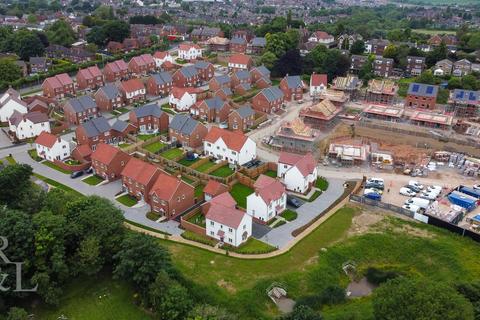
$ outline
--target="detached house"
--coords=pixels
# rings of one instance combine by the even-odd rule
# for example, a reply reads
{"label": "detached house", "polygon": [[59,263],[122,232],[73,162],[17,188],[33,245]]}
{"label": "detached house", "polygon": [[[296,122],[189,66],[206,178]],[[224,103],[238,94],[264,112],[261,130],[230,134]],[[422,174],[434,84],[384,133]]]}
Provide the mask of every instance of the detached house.
{"label": "detached house", "polygon": [[316,161],[311,153],[309,152],[304,155],[292,154],[293,153],[282,152],[279,158],[277,168],[277,176],[281,179],[286,188],[291,191],[304,194],[304,193],[308,192],[317,179],[318,175]]}
{"label": "detached house", "polygon": [[157,180],[157,178],[160,174],[159,168],[154,165],[133,157],[132,156],[121,173],[122,181],[122,187],[124,191],[141,201],[149,202],[150,191]]}
{"label": "detached house", "polygon": [[234,165],[242,165],[256,158],[256,145],[254,141],[242,133],[230,131],[216,127],[212,127],[204,139],[204,153],[207,155],[220,160],[225,160]]}
{"label": "detached house", "polygon": [[155,74],[151,75],[148,79],[146,83],[146,90],[149,95],[159,96],[164,97],[168,95],[171,90],[173,86],[173,79],[170,73],[165,71],[166,72],[162,72]]}
{"label": "detached house", "polygon": [[230,88],[231,86],[231,78],[227,75],[220,75],[212,78],[209,82],[209,89],[214,92],[219,90],[223,88]]}
{"label": "detached house", "polygon": [[230,110],[230,105],[219,97],[215,97],[213,98],[204,100],[196,103],[190,110],[191,114],[196,118],[209,122],[215,122],[217,123],[226,121]]}
{"label": "detached house", "polygon": [[17,139],[22,140],[35,137],[41,134],[42,131],[50,132],[50,125],[48,116],[44,113],[40,112],[32,112],[24,114],[14,111],[9,120],[9,131],[15,135]]}
{"label": "detached house", "polygon": [[407,64],[406,71],[409,75],[414,76],[420,75],[425,69],[426,67],[426,59],[425,57],[411,56],[407,56]]}
{"label": "detached house", "polygon": [[168,62],[171,64],[173,64],[174,60],[173,58],[168,51],[158,51],[154,53],[153,57],[157,69],[161,69],[164,63]]}
{"label": "detached house", "polygon": [[133,109],[135,110],[130,111],[129,116],[130,123],[136,127],[142,133],[153,133],[162,132],[168,130],[169,120],[168,114],[161,110],[161,109],[156,103],[152,103]]}
{"label": "detached house", "polygon": [[327,46],[327,47],[335,41],[334,37],[326,32],[322,31],[314,31],[316,32],[312,33],[310,37],[308,38],[308,42],[313,42]]}
{"label": "detached house", "polygon": [[201,146],[204,138],[208,134],[208,129],[200,122],[195,120],[189,116],[184,114],[176,114],[172,120],[169,125],[169,136],[172,141],[177,141],[186,147],[197,148]]}
{"label": "detached house", "polygon": [[185,66],[176,71],[173,76],[174,85],[177,87],[195,87],[199,85],[200,83],[200,76],[197,69],[192,65],[188,66]]}
{"label": "detached house", "polygon": [[281,107],[283,103],[284,99],[284,95],[282,91],[276,86],[274,87],[270,87],[264,89],[255,96],[253,97],[252,102],[252,107],[256,110],[260,112],[267,113],[272,113],[278,111]]}
{"label": "detached house", "polygon": [[209,201],[215,197],[223,193],[227,192],[228,195],[228,187],[225,185],[215,180],[209,180],[207,184],[205,186],[203,190],[205,201]]}
{"label": "detached house", "polygon": [[230,51],[236,53],[245,53],[247,49],[247,40],[244,38],[239,37],[235,37],[231,39],[230,44]]}
{"label": "detached house", "polygon": [[78,71],[76,78],[78,89],[82,90],[89,89],[95,89],[99,87],[103,86],[104,82],[103,81],[103,77],[102,73],[99,68],[95,65]]}
{"label": "detached house", "polygon": [[185,88],[173,87],[170,93],[169,98],[169,105],[173,107],[178,111],[187,111],[196,103],[197,99],[197,93],[199,93],[199,90],[195,88]]}
{"label": "detached house", "polygon": [[162,172],[158,176],[149,193],[150,204],[152,211],[164,216],[169,219],[175,218],[175,217],[189,209],[195,204],[194,187],[180,179]]}
{"label": "detached house", "polygon": [[250,71],[251,79],[251,83],[256,85],[255,86],[262,89],[270,87],[272,83],[270,79],[270,72],[266,67],[262,65],[262,66],[252,68]]}
{"label": "detached house", "polygon": [[178,58],[186,60],[195,60],[202,57],[202,51],[203,51],[201,47],[195,44],[180,44],[178,48]]}
{"label": "detached house", "polygon": [[128,69],[131,74],[138,76],[146,75],[150,73],[155,71],[156,65],[154,60],[151,54],[143,54],[139,56],[132,57],[128,64]]}
{"label": "detached house", "polygon": [[215,69],[212,63],[204,61],[197,61],[194,65],[194,66],[197,70],[199,78],[201,82],[205,83],[209,81],[213,78]]}
{"label": "detached house", "polygon": [[284,95],[284,101],[292,101],[292,99],[295,101],[301,101],[303,98],[303,92],[306,86],[302,79],[301,81],[300,76],[288,76],[288,75],[282,79],[279,86]]}
{"label": "detached house", "polygon": [[29,59],[30,73],[33,74],[43,73],[48,71],[50,65],[45,57],[40,57],[36,56],[38,57],[30,57]]}
{"label": "detached house", "polygon": [[255,122],[255,112],[250,105],[245,105],[233,110],[228,116],[228,128],[231,130],[238,130],[244,132],[253,126]]}
{"label": "detached house", "polygon": [[94,95],[94,99],[97,106],[101,111],[112,111],[125,105],[123,100],[123,96],[119,90],[115,85],[110,83],[98,89]]}
{"label": "detached house", "polygon": [[98,117],[98,109],[96,104],[92,97],[88,96],[81,96],[81,97],[68,100],[63,105],[64,116],[67,121],[71,124],[77,125],[94,118]]}
{"label": "detached house", "polygon": [[313,73],[310,79],[310,96],[314,97],[318,96],[323,93],[324,93],[327,88],[328,82],[327,75],[325,74],[319,74]]}
{"label": "detached house", "polygon": [[143,101],[146,99],[146,90],[144,85],[141,80],[134,78],[136,79],[131,79],[126,81],[122,81],[120,84],[119,89],[122,94],[122,96],[127,105]]}
{"label": "detached house", "polygon": [[85,144],[89,146],[94,151],[99,143],[116,144],[124,140],[126,134],[135,132],[136,128],[132,125],[118,119],[112,126],[104,117],[99,117],[88,121],[87,121],[79,125],[75,130],[76,140],[79,145]]}
{"label": "detached house", "polygon": [[455,116],[460,117],[474,118],[480,115],[480,91],[475,91],[460,89],[455,89],[450,93],[449,102],[449,111],[455,112]]}
{"label": "detached house", "polygon": [[44,159],[52,162],[55,160],[63,160],[69,157],[71,153],[70,146],[68,142],[46,131],[42,131],[35,140],[35,149],[38,156]]}
{"label": "detached house", "polygon": [[244,212],[236,208],[236,201],[226,192],[215,197],[208,202],[208,208],[205,215],[206,223],[206,235],[232,246],[238,247],[249,239],[252,233],[252,217]]}
{"label": "detached house", "polygon": [[228,68],[230,71],[241,70],[250,70],[253,65],[253,61],[251,57],[247,55],[238,53],[229,57],[228,64]]}
{"label": "detached house", "polygon": [[416,83],[411,83],[407,92],[407,95],[405,99],[405,106],[416,108],[420,108],[433,109],[435,108],[438,91],[438,86]]}
{"label": "detached house", "polygon": [[43,95],[49,98],[63,98],[68,95],[75,96],[75,89],[73,81],[70,76],[66,73],[62,73],[52,77],[46,78],[42,84]]}
{"label": "detached house", "polygon": [[286,208],[286,204],[287,196],[285,188],[281,182],[276,179],[270,177],[262,174],[258,178],[254,184],[254,193],[253,193],[246,197],[247,203],[247,213],[256,221],[260,223],[265,224],[273,218],[283,212]]}
{"label": "detached house", "polygon": [[28,107],[26,103],[20,98],[20,94],[10,87],[0,98],[0,122],[4,123],[8,122],[8,120],[15,111],[19,113],[24,114],[28,112]]}
{"label": "detached house", "polygon": [[129,75],[128,66],[125,62],[125,61],[121,59],[106,64],[106,65],[103,70],[104,77],[106,82],[113,82],[117,81],[126,80],[127,79]]}
{"label": "detached house", "polygon": [[265,49],[266,45],[266,39],[263,37],[254,37],[247,46],[247,53],[251,54],[260,55],[262,54]]}
{"label": "detached house", "polygon": [[104,179],[108,181],[113,181],[119,179],[122,171],[131,158],[128,154],[115,147],[108,144],[103,143],[99,143],[95,151],[91,155],[92,167],[95,174]]}

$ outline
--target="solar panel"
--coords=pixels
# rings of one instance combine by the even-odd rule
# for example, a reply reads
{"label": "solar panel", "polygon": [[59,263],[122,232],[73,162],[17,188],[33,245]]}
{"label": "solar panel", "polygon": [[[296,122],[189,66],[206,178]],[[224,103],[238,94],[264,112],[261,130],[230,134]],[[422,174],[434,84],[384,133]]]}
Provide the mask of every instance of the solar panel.
{"label": "solar panel", "polygon": [[418,92],[420,87],[418,84],[413,84],[412,88],[412,92]]}
{"label": "solar panel", "polygon": [[456,98],[457,99],[463,99],[464,93],[464,91],[457,91]]}
{"label": "solar panel", "polygon": [[475,92],[471,91],[473,92],[470,92],[469,96],[469,100],[471,101],[475,101],[476,100],[476,96]]}
{"label": "solar panel", "polygon": [[432,94],[434,89],[434,87],[430,86],[429,85],[426,89],[426,93],[428,94]]}

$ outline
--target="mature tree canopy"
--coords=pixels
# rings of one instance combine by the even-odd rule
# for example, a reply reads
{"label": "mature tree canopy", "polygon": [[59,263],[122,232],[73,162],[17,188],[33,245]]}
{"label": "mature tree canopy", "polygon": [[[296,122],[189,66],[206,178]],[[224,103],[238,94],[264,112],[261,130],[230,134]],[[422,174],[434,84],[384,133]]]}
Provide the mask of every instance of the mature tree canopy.
{"label": "mature tree canopy", "polygon": [[270,71],[274,66],[275,64],[278,59],[275,54],[269,51],[265,51],[267,52],[264,52],[260,59],[261,63],[267,67]]}
{"label": "mature tree canopy", "polygon": [[70,25],[67,21],[62,19],[55,21],[52,25],[47,28],[46,33],[50,43],[56,44],[69,47],[73,43],[75,42],[76,38],[75,33]]}
{"label": "mature tree canopy", "polygon": [[365,46],[364,41],[360,40],[356,40],[352,45],[350,49],[350,53],[353,54],[363,54],[365,50]]}
{"label": "mature tree canopy", "polygon": [[0,59],[0,82],[9,82],[14,81],[22,77],[22,75],[21,68],[17,65],[10,59],[4,58],[5,59]]}
{"label": "mature tree canopy", "polygon": [[288,74],[291,75],[298,75],[302,73],[302,60],[298,49],[294,49],[288,51],[276,61],[272,71],[272,75],[276,77],[282,77]]}

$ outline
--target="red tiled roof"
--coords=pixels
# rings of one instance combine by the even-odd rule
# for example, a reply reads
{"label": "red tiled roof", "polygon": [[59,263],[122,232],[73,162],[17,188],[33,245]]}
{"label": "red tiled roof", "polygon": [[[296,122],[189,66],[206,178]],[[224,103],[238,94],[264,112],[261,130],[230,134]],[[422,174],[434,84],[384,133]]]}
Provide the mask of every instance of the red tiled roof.
{"label": "red tiled roof", "polygon": [[42,131],[39,136],[35,139],[35,143],[46,147],[49,148],[53,147],[57,140],[57,136],[54,135],[45,131]]}
{"label": "red tiled roof", "polygon": [[109,164],[114,160],[116,155],[124,152],[113,146],[103,143],[101,143],[97,145],[96,150],[92,153],[91,158],[92,160],[96,160],[104,164]]}
{"label": "red tiled roof", "polygon": [[164,173],[160,173],[155,182],[149,194],[155,194],[159,198],[167,201],[171,199],[181,184],[189,185],[192,188],[194,188],[185,182],[177,178],[170,175]]}
{"label": "red tiled roof", "polygon": [[91,155],[92,153],[92,151],[89,145],[88,144],[84,144],[76,147],[75,149],[81,157],[85,158]]}
{"label": "red tiled roof", "polygon": [[268,205],[272,200],[276,200],[280,198],[285,192],[285,188],[283,184],[279,181],[263,174],[259,176],[254,185],[255,191],[264,201]]}
{"label": "red tiled roof", "polygon": [[326,86],[328,82],[327,75],[325,74],[312,74],[310,84],[312,86],[318,86],[322,84]]}
{"label": "red tiled roof", "polygon": [[102,75],[102,74],[99,68],[95,65],[96,66],[91,66],[87,68],[79,70],[77,76],[80,74],[83,74],[84,78],[87,79],[93,79],[97,77],[101,77]]}
{"label": "red tiled roof", "polygon": [[154,177],[159,170],[156,166],[153,165],[139,159],[132,157],[128,162],[124,169],[122,171],[121,175],[131,179],[143,185],[147,185]]}
{"label": "red tiled roof", "polygon": [[219,204],[224,206],[227,207],[235,208],[237,204],[236,202],[229,192],[224,192],[216,196],[209,201],[210,204]]}
{"label": "red tiled roof", "polygon": [[186,88],[177,87],[173,87],[170,93],[171,94],[172,94],[174,98],[179,99],[181,99],[185,94],[186,93],[190,93],[190,94],[194,93],[198,93],[201,92],[201,89],[197,88],[186,87]]}
{"label": "red tiled roof", "polygon": [[117,73],[123,71],[125,71],[129,68],[128,67],[126,63],[123,59],[118,59],[120,60],[117,60],[107,64],[105,67],[105,68],[109,68],[112,72]]}
{"label": "red tiled roof", "polygon": [[287,164],[291,166],[296,166],[304,177],[310,174],[312,174],[316,166],[316,161],[311,153],[308,153],[304,155],[299,155],[285,152],[281,152],[278,162],[279,163]]}
{"label": "red tiled roof", "polygon": [[155,58],[159,59],[163,59],[168,56],[170,55],[170,53],[166,51],[156,51],[153,56]]}
{"label": "red tiled roof", "polygon": [[214,196],[218,195],[220,192],[228,190],[227,189],[227,187],[219,182],[215,180],[209,180],[204,189],[203,190],[204,194],[208,194]]}
{"label": "red tiled roof", "polygon": [[179,50],[186,51],[190,50],[190,48],[200,49],[200,46],[196,44],[180,44],[179,46]]}
{"label": "red tiled roof", "polygon": [[226,207],[220,204],[212,204],[209,209],[206,215],[206,218],[226,226],[236,229],[238,228],[246,213],[240,210],[233,208]]}
{"label": "red tiled roof", "polygon": [[327,39],[333,37],[330,35],[326,32],[322,31],[321,31],[316,31],[314,34],[317,39]]}
{"label": "red tiled roof", "polygon": [[143,89],[145,89],[144,84],[138,79],[134,78],[126,81],[122,81],[120,85],[121,88],[126,92],[131,92]]}
{"label": "red tiled roof", "polygon": [[55,76],[56,79],[63,85],[73,84],[73,81],[70,76],[66,73],[62,73]]}
{"label": "red tiled roof", "polygon": [[230,131],[216,127],[212,127],[208,133],[205,137],[205,141],[212,143],[215,143],[220,137],[223,140],[228,148],[235,151],[240,152],[240,151],[245,143],[247,141],[248,137],[242,133]]}
{"label": "red tiled roof", "polygon": [[251,57],[247,55],[241,54],[235,54],[229,57],[229,63],[241,64],[246,65],[251,61]]}
{"label": "red tiled roof", "polygon": [[152,55],[148,54],[141,54],[143,55],[133,57],[131,58],[130,63],[134,62],[138,65],[140,66],[144,65],[153,64],[154,62]]}

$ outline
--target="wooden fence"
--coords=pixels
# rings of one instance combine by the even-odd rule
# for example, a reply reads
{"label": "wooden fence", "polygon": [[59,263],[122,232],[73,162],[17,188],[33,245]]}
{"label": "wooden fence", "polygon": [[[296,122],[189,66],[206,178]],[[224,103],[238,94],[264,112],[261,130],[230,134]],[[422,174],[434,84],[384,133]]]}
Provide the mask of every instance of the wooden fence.
{"label": "wooden fence", "polygon": [[85,162],[75,165],[70,165],[63,162],[59,160],[54,159],[54,164],[63,169],[71,172],[77,171],[81,171],[87,169],[91,166],[91,162]]}
{"label": "wooden fence", "polygon": [[196,208],[190,212],[180,217],[180,224],[183,229],[193,232],[200,235],[205,236],[206,234],[206,228],[202,227],[187,220],[191,218],[197,214],[202,214],[201,211],[201,207]]}

